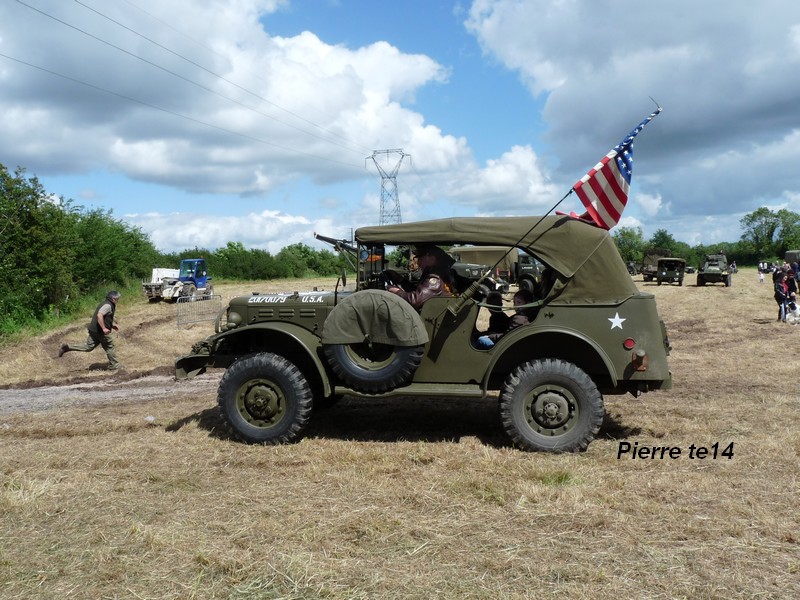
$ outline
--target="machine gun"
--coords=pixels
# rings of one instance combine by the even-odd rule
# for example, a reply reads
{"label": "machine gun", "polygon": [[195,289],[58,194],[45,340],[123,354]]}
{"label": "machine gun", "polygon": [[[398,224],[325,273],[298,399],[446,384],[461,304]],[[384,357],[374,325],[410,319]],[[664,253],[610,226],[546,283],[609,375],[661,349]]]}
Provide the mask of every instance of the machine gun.
{"label": "machine gun", "polygon": [[357,271],[357,266],[354,259],[358,256],[357,248],[353,246],[346,240],[340,240],[319,234],[314,231],[314,237],[333,246],[334,250],[342,254],[353,269]]}
{"label": "machine gun", "polygon": [[357,249],[353,246],[346,240],[339,240],[313,232],[315,238],[332,245],[334,249],[338,252],[346,251],[353,254],[357,254]]}

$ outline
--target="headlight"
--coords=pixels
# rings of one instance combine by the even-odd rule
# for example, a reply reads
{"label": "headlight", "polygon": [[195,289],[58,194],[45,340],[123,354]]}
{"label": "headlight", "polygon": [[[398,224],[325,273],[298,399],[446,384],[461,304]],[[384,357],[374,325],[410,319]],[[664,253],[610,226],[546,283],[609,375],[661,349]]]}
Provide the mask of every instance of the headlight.
{"label": "headlight", "polygon": [[227,329],[232,329],[238,327],[242,323],[243,319],[242,315],[235,311],[229,310],[227,317]]}

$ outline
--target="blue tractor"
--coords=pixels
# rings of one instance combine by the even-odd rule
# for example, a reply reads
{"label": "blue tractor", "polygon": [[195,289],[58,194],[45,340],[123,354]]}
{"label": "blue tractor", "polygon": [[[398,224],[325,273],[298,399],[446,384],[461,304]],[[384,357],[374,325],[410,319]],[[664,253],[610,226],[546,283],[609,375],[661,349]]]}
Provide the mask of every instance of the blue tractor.
{"label": "blue tractor", "polygon": [[163,278],[162,299],[175,301],[180,297],[188,297],[192,298],[213,296],[213,288],[210,282],[212,278],[207,275],[206,262],[204,258],[183,259],[180,264],[179,274],[178,278]]}

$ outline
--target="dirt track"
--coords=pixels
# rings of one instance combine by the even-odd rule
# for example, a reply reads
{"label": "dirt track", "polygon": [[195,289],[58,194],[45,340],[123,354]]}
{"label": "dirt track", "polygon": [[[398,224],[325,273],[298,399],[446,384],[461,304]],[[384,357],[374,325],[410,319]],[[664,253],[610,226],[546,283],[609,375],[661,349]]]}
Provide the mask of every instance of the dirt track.
{"label": "dirt track", "polygon": [[0,389],[0,415],[18,412],[42,412],[58,407],[101,405],[112,401],[130,403],[186,393],[214,393],[222,371],[211,374],[206,374],[187,381],[176,381],[173,376],[161,375],[150,375],[131,379],[117,378],[99,381],[88,381],[57,386],[52,385],[12,389]]}
{"label": "dirt track", "polygon": [[[122,298],[118,311],[120,329],[114,335],[117,352],[125,368],[115,372],[105,371],[106,358],[100,347],[91,353],[69,352],[59,359],[58,350],[63,342],[82,342],[86,335],[86,319],[80,319],[59,329],[0,348],[0,416],[23,411],[41,412],[55,408],[110,403],[133,403],[160,398],[205,394],[213,401],[221,370],[188,381],[176,381],[174,377],[174,362],[176,357],[189,353],[193,343],[213,333],[213,322],[207,320],[183,327],[176,326],[176,305],[167,303],[150,303],[138,296]],[[225,304],[231,296],[281,288],[290,284],[280,281],[230,284],[222,283],[218,286]],[[329,280],[308,280],[310,285],[327,285]]]}

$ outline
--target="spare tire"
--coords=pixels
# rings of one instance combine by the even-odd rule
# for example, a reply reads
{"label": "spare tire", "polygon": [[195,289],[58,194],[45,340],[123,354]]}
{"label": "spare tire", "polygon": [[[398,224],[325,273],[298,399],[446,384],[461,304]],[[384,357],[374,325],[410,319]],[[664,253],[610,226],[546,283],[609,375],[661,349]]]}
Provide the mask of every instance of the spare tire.
{"label": "spare tire", "polygon": [[378,393],[390,391],[409,382],[420,363],[428,336],[420,316],[406,300],[383,290],[362,290],[342,299],[332,311],[324,323],[321,338],[324,354],[333,372],[346,384],[356,391],[367,393]]}
{"label": "spare tire", "polygon": [[424,346],[402,347],[375,343],[363,342],[356,344],[339,344],[323,346],[324,353],[334,373],[353,389],[365,393],[383,393],[409,383],[422,360]]}

